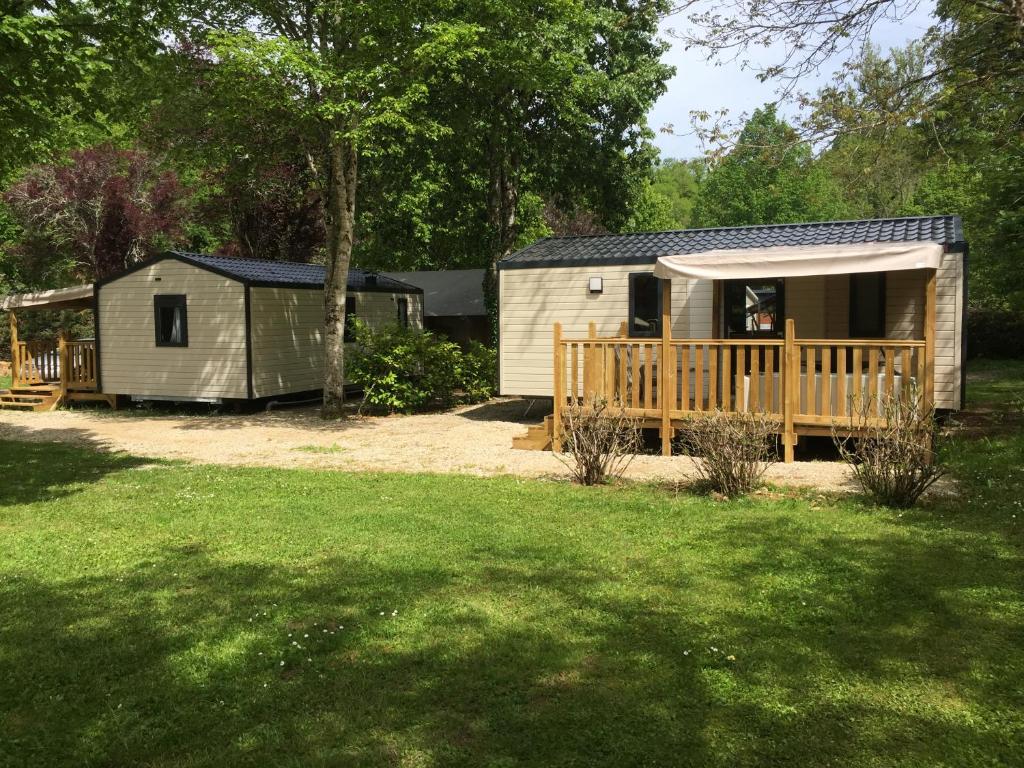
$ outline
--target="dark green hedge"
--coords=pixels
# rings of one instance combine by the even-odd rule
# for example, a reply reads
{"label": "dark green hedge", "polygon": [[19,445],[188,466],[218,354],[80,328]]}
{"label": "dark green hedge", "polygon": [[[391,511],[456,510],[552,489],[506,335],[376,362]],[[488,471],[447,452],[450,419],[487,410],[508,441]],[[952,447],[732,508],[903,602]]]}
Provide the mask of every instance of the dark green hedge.
{"label": "dark green hedge", "polygon": [[969,358],[1024,358],[1024,312],[999,309],[969,308],[967,318],[967,350]]}

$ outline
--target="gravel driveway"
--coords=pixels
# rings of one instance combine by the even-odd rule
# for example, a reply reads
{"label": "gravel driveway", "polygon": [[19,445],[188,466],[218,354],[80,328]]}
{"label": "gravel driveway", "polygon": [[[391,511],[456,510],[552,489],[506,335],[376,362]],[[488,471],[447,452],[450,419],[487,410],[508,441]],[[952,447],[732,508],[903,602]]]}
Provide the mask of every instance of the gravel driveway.
{"label": "gravel driveway", "polygon": [[[323,422],[313,407],[247,414],[183,415],[138,410],[113,412],[88,409],[34,413],[0,411],[0,438],[75,443],[147,457],[232,465],[413,472],[463,473],[482,475],[509,474],[525,477],[567,476],[566,468],[549,452],[513,450],[512,438],[543,417],[543,407],[517,399],[500,399],[439,414],[381,417],[354,416],[338,422]],[[848,472],[842,463],[817,461],[774,465],[768,475],[775,482],[834,490],[850,488]],[[639,456],[630,466],[628,476],[635,479],[680,480],[693,476],[693,463],[688,457]]]}

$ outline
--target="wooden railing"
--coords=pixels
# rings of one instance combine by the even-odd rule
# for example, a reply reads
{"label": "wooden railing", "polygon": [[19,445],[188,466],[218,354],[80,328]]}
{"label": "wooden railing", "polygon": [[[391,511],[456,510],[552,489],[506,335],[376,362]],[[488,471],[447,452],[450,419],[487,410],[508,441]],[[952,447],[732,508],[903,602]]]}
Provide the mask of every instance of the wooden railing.
{"label": "wooden railing", "polygon": [[562,410],[571,403],[591,401],[594,397],[621,404],[629,415],[660,424],[664,453],[670,453],[671,422],[700,411],[719,409],[729,412],[758,411],[778,418],[787,460],[791,460],[797,431],[851,423],[851,416],[879,418],[887,397],[908,396],[915,382],[929,404],[932,397],[924,340],[837,340],[796,338],[794,321],[788,319],[784,339],[687,339],[626,337],[624,326],[618,337],[598,338],[593,323],[586,338],[564,338],[560,323],[554,325],[554,445],[559,446]]}
{"label": "wooden railing", "polygon": [[67,341],[63,337],[56,341],[37,340],[16,342],[12,347],[12,384],[17,387],[59,383],[63,391],[96,391],[97,385],[95,341]]}
{"label": "wooden railing", "polygon": [[12,381],[15,386],[26,386],[48,382],[58,381],[60,366],[59,353],[56,342],[41,340],[34,340],[25,342],[19,342],[12,346]]}
{"label": "wooden railing", "polygon": [[61,383],[65,390],[95,390],[97,386],[95,347],[95,341],[62,341],[63,352],[61,359],[63,363],[61,370]]}

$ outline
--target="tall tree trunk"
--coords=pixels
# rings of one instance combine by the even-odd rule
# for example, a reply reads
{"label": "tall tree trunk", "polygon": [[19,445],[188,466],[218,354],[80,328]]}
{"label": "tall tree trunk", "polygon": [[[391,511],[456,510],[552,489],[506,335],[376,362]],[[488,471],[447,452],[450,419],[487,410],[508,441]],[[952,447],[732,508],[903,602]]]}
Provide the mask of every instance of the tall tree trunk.
{"label": "tall tree trunk", "polygon": [[354,239],[355,213],[358,155],[351,142],[332,138],[329,149],[325,201],[325,216],[327,260],[325,282],[325,362],[322,417],[334,418],[340,415],[344,400],[344,342],[347,281]]}
{"label": "tall tree trunk", "polygon": [[501,145],[500,137],[492,136],[490,144],[491,159],[488,198],[488,215],[493,234],[493,244],[490,261],[484,277],[484,290],[485,306],[488,313],[492,343],[497,343],[498,315],[498,286],[497,263],[512,252],[518,234],[517,207],[518,202],[517,163],[515,156],[508,156]]}

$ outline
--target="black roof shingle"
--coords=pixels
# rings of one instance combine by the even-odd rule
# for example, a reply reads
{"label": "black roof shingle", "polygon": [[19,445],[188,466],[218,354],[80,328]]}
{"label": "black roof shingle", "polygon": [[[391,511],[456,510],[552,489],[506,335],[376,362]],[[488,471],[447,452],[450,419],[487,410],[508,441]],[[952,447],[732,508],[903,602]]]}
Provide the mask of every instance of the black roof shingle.
{"label": "black roof shingle", "polygon": [[594,266],[652,262],[662,256],[704,252],[712,250],[786,246],[834,245],[875,242],[936,242],[951,246],[965,242],[959,216],[942,215],[901,218],[822,222],[698,229],[613,235],[600,235],[546,238],[508,256],[499,263],[500,269],[566,265]]}
{"label": "black roof shingle", "polygon": [[[179,251],[170,251],[164,256],[171,256],[246,283],[263,286],[309,286],[314,287],[323,286],[327,269],[322,265],[290,262],[259,260],[202,254]],[[421,293],[422,289],[384,275],[356,268],[349,268],[347,288],[353,291],[383,291],[397,293]]]}

